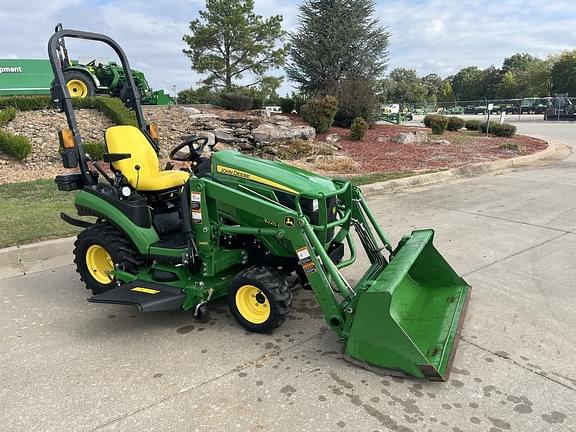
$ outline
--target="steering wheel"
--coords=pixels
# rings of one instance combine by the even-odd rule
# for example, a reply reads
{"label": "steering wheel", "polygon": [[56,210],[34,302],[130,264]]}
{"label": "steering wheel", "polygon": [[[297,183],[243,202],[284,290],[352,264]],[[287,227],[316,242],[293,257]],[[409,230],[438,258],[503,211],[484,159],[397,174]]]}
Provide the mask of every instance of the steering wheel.
{"label": "steering wheel", "polygon": [[[200,159],[205,147],[208,142],[208,137],[203,137],[193,136],[177,146],[171,150],[169,155],[170,159],[177,161],[188,162],[192,162],[197,161]],[[187,147],[189,151],[187,155],[178,155],[178,152]]]}

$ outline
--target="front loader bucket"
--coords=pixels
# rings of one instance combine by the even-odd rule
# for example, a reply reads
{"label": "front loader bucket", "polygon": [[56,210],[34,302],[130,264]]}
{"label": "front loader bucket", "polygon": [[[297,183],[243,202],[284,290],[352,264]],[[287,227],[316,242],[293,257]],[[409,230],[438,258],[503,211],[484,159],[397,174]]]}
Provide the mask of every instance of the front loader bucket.
{"label": "front loader bucket", "polygon": [[383,373],[394,375],[411,375],[437,381],[447,380],[452,359],[455,353],[459,334],[471,288],[463,279],[459,277],[434,247],[432,229],[414,232],[386,267],[380,273],[369,270],[357,286],[356,310],[345,349],[347,359],[369,369],[384,369]]}

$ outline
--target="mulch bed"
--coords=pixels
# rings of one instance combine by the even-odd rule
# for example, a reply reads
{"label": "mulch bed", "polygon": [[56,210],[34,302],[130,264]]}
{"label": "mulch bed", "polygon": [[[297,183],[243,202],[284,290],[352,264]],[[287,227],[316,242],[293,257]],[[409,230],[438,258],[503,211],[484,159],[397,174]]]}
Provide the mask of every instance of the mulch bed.
{"label": "mulch bed", "polygon": [[[416,130],[431,132],[427,129],[393,125],[375,125],[368,132],[362,141],[351,141],[349,129],[333,127],[325,134],[317,135],[317,140],[325,140],[327,135],[336,134],[340,136],[339,144],[345,153],[359,163],[359,171],[365,173],[386,172],[410,170],[423,170],[448,169],[481,162],[511,158],[534,153],[547,148],[547,142],[534,138],[520,135],[509,138],[489,137],[484,137],[468,132],[447,132],[441,137],[434,136],[433,139],[442,139],[450,141],[450,145],[426,144],[398,144],[393,142],[392,138],[400,133],[404,133]],[[506,143],[518,143],[518,150],[507,150],[500,147]]]}

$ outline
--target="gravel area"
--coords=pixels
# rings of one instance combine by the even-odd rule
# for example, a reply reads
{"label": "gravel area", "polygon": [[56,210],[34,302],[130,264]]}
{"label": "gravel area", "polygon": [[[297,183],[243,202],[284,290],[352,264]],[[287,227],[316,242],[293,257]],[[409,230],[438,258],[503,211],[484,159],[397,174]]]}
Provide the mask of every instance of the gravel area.
{"label": "gravel area", "polygon": [[543,150],[547,147],[547,143],[539,139],[520,135],[511,138],[485,137],[472,132],[447,132],[439,137],[432,135],[431,139],[447,140],[451,144],[434,144],[430,143],[416,144],[397,144],[392,139],[399,134],[418,130],[430,134],[429,129],[392,125],[375,125],[362,141],[351,141],[349,130],[333,126],[327,134],[318,135],[317,139],[324,139],[330,135],[337,134],[340,138],[339,144],[342,148],[344,153],[356,161],[359,165],[359,170],[364,173],[389,172],[393,171],[416,170],[448,169],[481,162],[511,158],[534,153]]}

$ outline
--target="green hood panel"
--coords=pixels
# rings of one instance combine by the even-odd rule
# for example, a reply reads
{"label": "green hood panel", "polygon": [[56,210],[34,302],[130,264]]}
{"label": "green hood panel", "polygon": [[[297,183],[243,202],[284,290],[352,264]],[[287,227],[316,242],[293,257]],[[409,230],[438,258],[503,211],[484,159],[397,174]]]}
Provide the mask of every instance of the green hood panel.
{"label": "green hood panel", "polygon": [[234,151],[223,151],[212,154],[212,177],[218,181],[225,183],[256,183],[295,194],[300,193],[316,193],[320,192],[327,193],[336,191],[337,187],[331,179],[294,167],[278,161],[272,161],[243,155]]}

